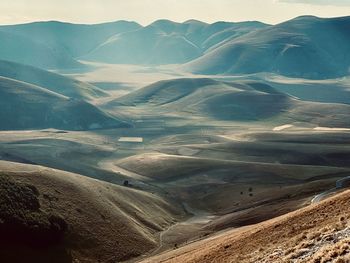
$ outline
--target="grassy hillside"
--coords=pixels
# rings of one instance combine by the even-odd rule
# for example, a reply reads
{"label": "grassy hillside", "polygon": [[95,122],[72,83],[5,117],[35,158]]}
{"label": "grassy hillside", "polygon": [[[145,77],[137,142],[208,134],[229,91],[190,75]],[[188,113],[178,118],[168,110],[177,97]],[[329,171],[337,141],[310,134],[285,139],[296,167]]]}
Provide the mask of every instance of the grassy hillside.
{"label": "grassy hillside", "polygon": [[182,210],[162,198],[152,194],[122,186],[118,186],[87,178],[83,176],[38,166],[25,165],[0,161],[0,204],[1,208],[0,217],[0,242],[3,248],[0,252],[0,261],[5,262],[20,262],[25,258],[27,262],[45,262],[49,260],[55,262],[112,262],[125,260],[142,254],[156,247],[157,243],[157,233],[184,215]]}
{"label": "grassy hillside", "polygon": [[308,16],[304,16],[273,26],[258,30],[234,39],[217,47],[198,59],[188,64],[186,68],[198,73],[217,74],[234,74],[264,72],[271,72],[288,76],[321,79],[343,76],[348,74],[349,63],[350,39],[348,32],[350,27],[350,18],[348,17],[325,19]]}
{"label": "grassy hillside", "polygon": [[328,103],[304,102],[279,91],[262,81],[247,80],[227,81],[221,81],[210,79],[192,78],[194,79],[181,79],[161,81],[132,92],[127,95],[107,103],[104,108],[117,110],[125,107],[133,108],[142,107],[143,111],[147,111],[155,115],[160,113],[165,114],[175,114],[180,117],[199,117],[211,120],[224,121],[241,121],[245,122],[260,121],[264,120],[272,123],[299,122],[311,123],[315,125],[333,127],[349,127],[350,124],[345,117],[350,111],[350,106],[341,104]]}
{"label": "grassy hillside", "polygon": [[72,130],[95,129],[113,127],[128,126],[125,123],[112,118],[88,103],[83,101],[72,99],[33,85],[2,77],[0,79],[0,99],[1,103],[0,122],[0,130],[34,129],[54,128]]}
{"label": "grassy hillside", "polygon": [[8,61],[0,61],[0,76],[13,79],[35,85],[39,86],[54,92],[71,98],[87,100],[95,98],[103,97],[108,95],[104,91],[90,84],[86,83],[67,77],[54,73],[37,68],[21,64],[15,63]]}
{"label": "grassy hillside", "polygon": [[273,116],[290,107],[292,101],[285,95],[276,91],[270,86],[253,82],[249,83],[239,82],[234,83],[218,81],[211,79],[176,79],[178,80],[161,81],[131,93],[121,98],[117,99],[117,102],[123,105],[133,105],[140,106],[145,105],[155,108],[161,112],[176,112],[191,113],[197,115],[204,116],[219,120],[257,120]]}

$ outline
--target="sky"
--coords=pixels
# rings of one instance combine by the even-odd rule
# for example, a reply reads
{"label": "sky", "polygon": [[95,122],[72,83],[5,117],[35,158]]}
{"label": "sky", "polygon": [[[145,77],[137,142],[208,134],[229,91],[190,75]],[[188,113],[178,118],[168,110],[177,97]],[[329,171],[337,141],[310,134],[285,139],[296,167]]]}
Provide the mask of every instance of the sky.
{"label": "sky", "polygon": [[147,25],[156,20],[161,19],[167,19],[179,22],[183,22],[190,19],[196,19],[206,22],[227,21],[231,21],[235,22],[240,21],[256,20],[271,24],[275,24],[302,15],[314,15],[322,17],[326,17],[345,16],[350,15],[350,0],[0,0],[0,24],[13,24],[40,21],[56,20],[77,23],[85,23],[89,24],[120,20],[124,20],[135,21],[143,25]]}

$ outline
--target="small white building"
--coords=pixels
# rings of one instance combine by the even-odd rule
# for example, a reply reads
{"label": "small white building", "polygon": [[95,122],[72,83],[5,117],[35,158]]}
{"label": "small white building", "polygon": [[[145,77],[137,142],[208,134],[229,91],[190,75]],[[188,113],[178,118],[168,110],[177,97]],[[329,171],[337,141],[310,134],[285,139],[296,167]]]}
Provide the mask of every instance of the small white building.
{"label": "small white building", "polygon": [[118,142],[133,143],[143,143],[143,138],[141,137],[120,137],[118,141]]}

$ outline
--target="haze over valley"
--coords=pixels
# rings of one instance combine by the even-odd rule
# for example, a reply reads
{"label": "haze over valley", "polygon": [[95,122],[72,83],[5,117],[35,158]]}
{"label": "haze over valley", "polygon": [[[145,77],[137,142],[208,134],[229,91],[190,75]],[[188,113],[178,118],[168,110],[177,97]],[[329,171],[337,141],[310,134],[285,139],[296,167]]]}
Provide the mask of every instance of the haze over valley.
{"label": "haze over valley", "polygon": [[0,262],[284,262],[350,262],[349,186],[350,166],[350,16],[326,18],[304,15],[277,24],[255,21],[228,22],[220,21],[212,23],[191,19],[181,23],[162,18],[147,25],[125,20],[95,24],[84,24],[50,21],[0,26]]}

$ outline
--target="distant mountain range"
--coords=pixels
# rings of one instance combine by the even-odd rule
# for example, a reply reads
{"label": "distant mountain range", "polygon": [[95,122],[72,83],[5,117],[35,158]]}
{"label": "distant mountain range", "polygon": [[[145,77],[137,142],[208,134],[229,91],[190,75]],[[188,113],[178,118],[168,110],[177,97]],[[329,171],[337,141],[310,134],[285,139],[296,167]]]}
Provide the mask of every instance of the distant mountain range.
{"label": "distant mountain range", "polygon": [[134,31],[119,34],[112,37],[103,43],[90,53],[84,57],[86,60],[100,61],[111,63],[146,64],[160,64],[185,63],[201,56],[210,48],[228,39],[231,39],[236,37],[266,26],[264,24],[257,22],[234,23],[220,22],[212,24],[208,24],[198,21],[191,20],[183,23],[177,23],[167,20],[160,20]]}
{"label": "distant mountain range", "polygon": [[189,70],[199,73],[218,74],[242,74],[262,72],[270,72],[288,76],[320,79],[338,77],[349,74],[350,60],[350,17],[325,19],[309,16],[303,16],[277,25],[264,28],[250,33],[234,39],[222,45],[186,65]]}
{"label": "distant mountain range", "polygon": [[159,65],[168,64],[184,64],[181,68],[187,71],[204,74],[247,74],[261,72],[269,72],[294,77],[301,77],[315,79],[331,78],[349,75],[350,59],[350,17],[344,17],[327,19],[310,16],[302,16],[277,25],[269,25],[258,22],[242,22],[238,23],[220,22],[209,24],[194,20],[178,23],[167,20],[159,20],[149,25],[144,27],[134,22],[120,21],[95,25],[82,25],[57,22],[41,22],[19,25],[0,26],[0,59],[12,61],[47,69],[61,69],[78,68],[84,66],[77,60],[83,60],[108,63],[125,64]]}

